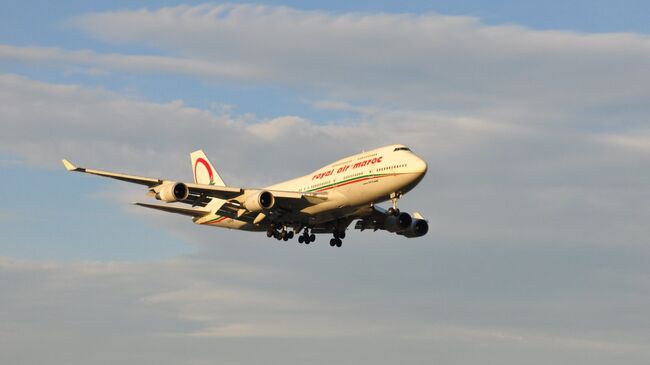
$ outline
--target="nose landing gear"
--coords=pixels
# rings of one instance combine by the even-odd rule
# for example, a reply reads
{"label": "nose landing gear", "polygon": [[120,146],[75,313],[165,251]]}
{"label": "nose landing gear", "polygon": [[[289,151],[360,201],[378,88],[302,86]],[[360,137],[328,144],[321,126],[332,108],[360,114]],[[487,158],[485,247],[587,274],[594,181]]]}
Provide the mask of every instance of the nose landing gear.
{"label": "nose landing gear", "polygon": [[402,193],[391,193],[390,195],[390,199],[392,203],[393,206],[386,211],[390,215],[396,216],[399,215],[400,211],[397,207],[398,199],[402,197]]}

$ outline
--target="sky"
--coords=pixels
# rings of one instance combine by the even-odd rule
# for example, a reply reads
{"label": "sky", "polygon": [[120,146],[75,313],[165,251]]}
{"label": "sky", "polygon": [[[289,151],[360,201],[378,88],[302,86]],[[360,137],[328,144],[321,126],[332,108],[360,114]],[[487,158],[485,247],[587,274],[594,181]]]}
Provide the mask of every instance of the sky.
{"label": "sky", "polygon": [[[184,363],[391,364],[522,364],[647,364],[650,360],[650,206],[650,30],[646,1],[443,1],[213,2],[4,2],[0,14],[0,282],[0,362],[28,364]],[[404,143],[428,162],[429,172],[419,186],[400,201],[401,210],[421,212],[429,221],[429,235],[414,240],[382,232],[349,232],[342,248],[332,250],[324,236],[309,246],[270,240],[259,234],[195,226],[184,217],[134,207],[131,202],[149,200],[139,186],[66,172],[59,161],[64,157],[82,166],[171,179],[192,180],[188,153],[202,147],[229,185],[260,187],[303,174],[346,155],[393,143]]]}

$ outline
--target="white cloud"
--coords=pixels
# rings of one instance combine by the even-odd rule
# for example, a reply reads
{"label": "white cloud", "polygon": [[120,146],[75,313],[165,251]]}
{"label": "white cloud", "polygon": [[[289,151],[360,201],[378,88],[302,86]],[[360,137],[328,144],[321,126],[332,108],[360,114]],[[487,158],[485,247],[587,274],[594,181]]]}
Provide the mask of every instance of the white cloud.
{"label": "white cloud", "polygon": [[[399,262],[398,257],[379,263],[376,253],[348,251],[352,258],[323,254],[314,255],[283,250],[282,256],[291,256],[283,269],[254,262],[250,253],[235,263],[224,259],[189,257],[151,263],[105,262],[83,262],[69,263],[0,259],[0,289],[9,295],[0,296],[0,318],[3,324],[0,359],[23,358],[31,362],[70,363],[70,354],[90,362],[97,358],[128,363],[139,362],[131,355],[146,353],[154,347],[158,350],[148,358],[159,356],[161,363],[177,363],[178,351],[191,345],[192,353],[183,352],[186,362],[213,361],[216,348],[221,361],[246,361],[251,345],[256,347],[255,357],[283,359],[285,363],[303,363],[305,354],[317,352],[320,364],[339,360],[339,353],[330,349],[347,343],[345,357],[366,357],[381,353],[372,363],[392,363],[396,355],[404,356],[400,349],[409,348],[409,358],[424,359],[442,355],[453,349],[448,355],[488,353],[494,358],[507,360],[515,348],[530,353],[544,354],[543,360],[560,350],[559,359],[591,353],[595,363],[606,363],[612,358],[640,364],[650,356],[645,343],[647,328],[637,329],[625,319],[629,314],[642,314],[643,303],[628,308],[627,314],[617,312],[621,298],[589,302],[589,294],[598,294],[603,284],[588,283],[580,301],[553,306],[554,301],[538,297],[517,297],[523,293],[514,288],[490,297],[459,288],[455,280],[428,279],[429,293],[423,293],[418,278],[423,260],[411,261],[411,266],[402,268],[401,275],[416,281],[407,285],[381,266]],[[616,331],[607,327],[608,319],[582,314],[571,318],[566,317],[583,305],[620,321]],[[347,266],[364,256],[369,260],[366,267]],[[552,287],[537,287],[536,293],[558,295]],[[456,267],[447,274],[461,274],[464,268]],[[305,259],[304,266],[290,263],[296,259]],[[434,288],[444,291],[431,298]],[[502,320],[504,309],[511,320]],[[444,288],[441,284],[454,286],[456,290]],[[264,347],[273,344],[274,352]],[[485,258],[492,264],[494,256]],[[467,300],[480,297],[483,301]],[[537,322],[531,316],[541,316]]]}
{"label": "white cloud", "polygon": [[[481,120],[433,113],[394,111],[371,114],[356,122],[347,124],[317,124],[299,117],[283,116],[267,120],[248,116],[217,115],[209,111],[186,106],[182,101],[156,103],[127,98],[119,94],[100,89],[90,89],[72,85],[56,85],[39,82],[14,75],[2,75],[0,95],[4,132],[0,137],[3,152],[16,153],[34,164],[58,166],[60,158],[67,157],[75,161],[75,156],[84,156],[85,160],[78,163],[91,163],[125,169],[149,169],[148,173],[156,172],[163,164],[156,162],[161,160],[171,167],[171,173],[186,176],[185,166],[188,152],[203,146],[227,176],[238,170],[236,179],[253,172],[242,171],[241,166],[255,165],[257,171],[276,179],[288,172],[297,174],[341,156],[361,150],[401,141],[409,141],[413,145],[439,152],[456,148],[446,144],[427,146],[429,139],[437,137],[453,137],[456,143],[475,143],[478,139],[513,133],[519,134],[522,128],[517,126],[508,127]],[[335,145],[344,148],[333,155],[324,156],[321,152]],[[278,161],[296,160],[294,165],[278,170]],[[301,151],[303,158],[296,159],[295,151]],[[471,139],[463,142],[457,139],[465,137]],[[284,145],[278,145],[283,141],[291,142]]]}
{"label": "white cloud", "polygon": [[282,117],[278,118],[275,118],[265,122],[253,124],[246,129],[254,136],[261,139],[272,140],[276,140],[280,137],[295,134],[296,137],[303,134],[304,131],[312,131],[316,128],[308,122],[298,117]]}
{"label": "white cloud", "polygon": [[475,18],[458,16],[369,13],[337,14],[320,11],[302,11],[284,7],[256,5],[200,5],[144,10],[127,10],[89,14],[75,18],[72,23],[101,40],[121,44],[140,44],[199,60],[230,63],[261,70],[277,82],[324,89],[337,99],[357,98],[386,104],[423,109],[474,110],[491,110],[505,117],[550,122],[549,115],[559,124],[565,123],[575,112],[589,110],[594,117],[602,113],[602,107],[626,103],[630,108],[647,110],[645,102],[650,94],[650,40],[645,36],[633,34],[583,34],[565,31],[538,31],[518,26],[487,26]]}
{"label": "white cloud", "polygon": [[603,135],[598,137],[603,143],[627,149],[644,154],[650,152],[650,130],[646,129],[640,130],[631,130],[624,133]]}
{"label": "white cloud", "polygon": [[475,18],[454,16],[372,13],[341,14],[259,5],[216,5],[212,4],[144,10],[126,10],[88,14],[72,19],[71,23],[101,40],[122,44],[138,44],[157,49],[168,56],[104,54],[88,50],[66,50],[58,48],[0,46],[0,59],[71,66],[70,72],[100,73],[113,71],[178,73],[204,79],[225,78],[295,86],[324,91],[327,99],[338,100],[339,106],[328,102],[315,102],[316,107],[340,108],[351,100],[359,100],[372,109],[378,104],[401,108],[480,114],[494,120],[562,126],[573,125],[583,128],[596,125],[609,126],[614,122],[635,127],[643,122],[640,116],[649,112],[646,101],[650,95],[650,40],[646,36],[635,34],[584,34],[565,31],[539,31],[518,26],[487,26]]}
{"label": "white cloud", "polygon": [[123,71],[141,73],[150,73],[154,72],[161,73],[182,74],[196,77],[209,78],[260,79],[266,78],[261,71],[240,65],[206,61],[195,59],[175,57],[97,53],[89,50],[78,50],[72,51],[59,48],[35,47],[20,47],[8,45],[0,45],[0,60],[11,61],[17,61],[25,63],[45,64],[50,67],[57,65],[64,68],[70,65],[88,66],[86,69],[72,68],[70,72],[79,72],[97,76],[104,75],[111,71]]}
{"label": "white cloud", "polygon": [[315,102],[312,104],[315,108],[325,110],[344,111],[357,113],[364,114],[372,114],[378,112],[378,108],[371,107],[367,106],[357,106],[346,102],[329,100],[321,100]]}

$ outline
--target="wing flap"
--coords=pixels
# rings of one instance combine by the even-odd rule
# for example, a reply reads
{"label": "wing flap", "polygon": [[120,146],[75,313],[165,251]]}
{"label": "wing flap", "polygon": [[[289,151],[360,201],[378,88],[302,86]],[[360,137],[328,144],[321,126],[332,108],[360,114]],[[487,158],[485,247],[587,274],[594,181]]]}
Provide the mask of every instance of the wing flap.
{"label": "wing flap", "polygon": [[142,203],[137,202],[132,204],[136,205],[157,210],[173,213],[191,216],[197,218],[202,217],[210,213],[210,211],[201,209],[179,207],[175,206],[154,204]]}
{"label": "wing flap", "polygon": [[217,198],[227,200],[235,198],[243,194],[245,189],[234,187],[220,186],[199,184],[189,183],[184,183],[188,188],[190,193],[199,195],[202,194],[205,196]]}

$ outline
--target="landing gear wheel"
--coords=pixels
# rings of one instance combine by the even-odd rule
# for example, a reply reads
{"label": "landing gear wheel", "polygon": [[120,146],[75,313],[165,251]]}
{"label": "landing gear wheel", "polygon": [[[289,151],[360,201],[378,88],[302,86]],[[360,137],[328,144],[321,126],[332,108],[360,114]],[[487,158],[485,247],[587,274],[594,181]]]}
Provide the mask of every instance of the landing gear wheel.
{"label": "landing gear wheel", "polygon": [[274,233],[274,231],[270,230],[266,232],[267,237],[269,238],[273,237]]}
{"label": "landing gear wheel", "polygon": [[388,209],[387,214],[395,216],[399,215],[400,211],[397,207],[398,200],[401,198],[402,194],[401,192],[395,192],[390,194],[390,199],[392,203],[392,207]]}
{"label": "landing gear wheel", "polygon": [[305,237],[301,235],[301,236],[298,237],[299,244],[300,243],[304,243],[305,241],[304,239]]}
{"label": "landing gear wheel", "polygon": [[339,231],[339,238],[341,239],[345,239],[346,235],[345,231],[341,231],[340,233]]}
{"label": "landing gear wheel", "polygon": [[336,245],[337,247],[341,247],[342,245],[342,241],[339,239],[336,240]]}
{"label": "landing gear wheel", "polygon": [[336,245],[336,240],[337,239],[333,238],[331,239],[330,240],[330,246],[333,247]]}
{"label": "landing gear wheel", "polygon": [[293,239],[294,237],[294,233],[295,232],[291,231],[289,232],[288,233],[288,239]]}
{"label": "landing gear wheel", "polygon": [[314,240],[315,242],[315,235],[313,234],[312,233],[309,237],[309,241],[313,242]]}

